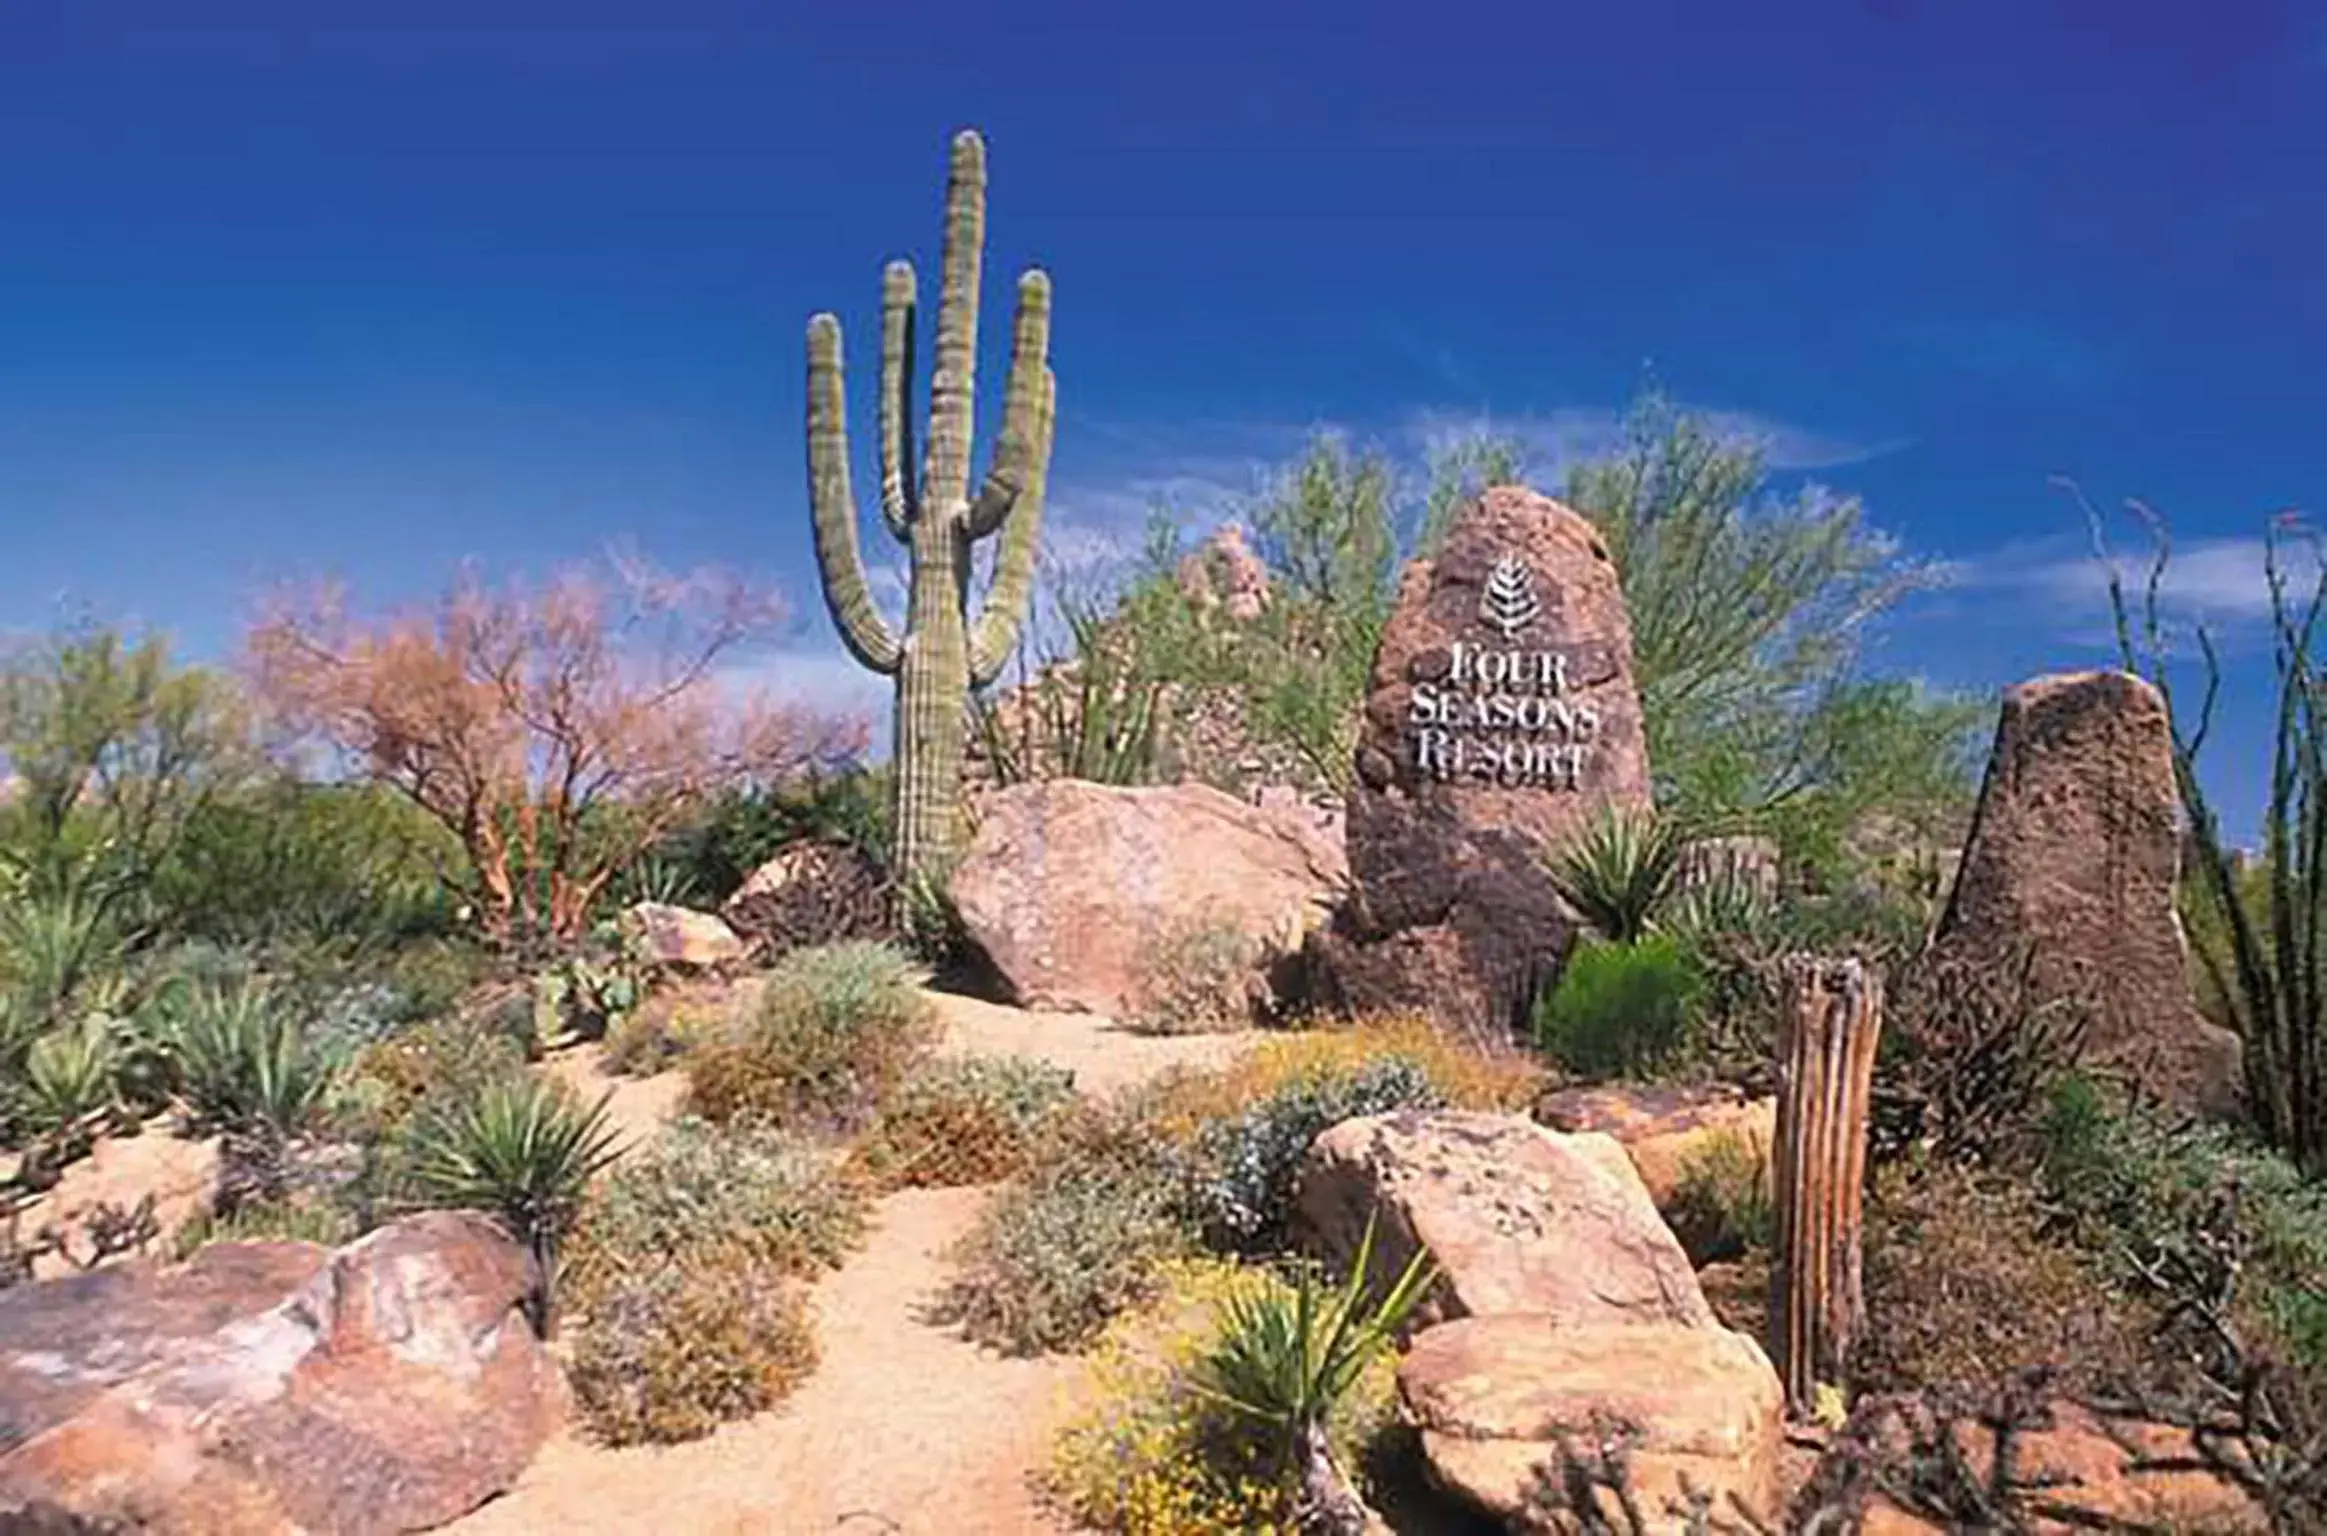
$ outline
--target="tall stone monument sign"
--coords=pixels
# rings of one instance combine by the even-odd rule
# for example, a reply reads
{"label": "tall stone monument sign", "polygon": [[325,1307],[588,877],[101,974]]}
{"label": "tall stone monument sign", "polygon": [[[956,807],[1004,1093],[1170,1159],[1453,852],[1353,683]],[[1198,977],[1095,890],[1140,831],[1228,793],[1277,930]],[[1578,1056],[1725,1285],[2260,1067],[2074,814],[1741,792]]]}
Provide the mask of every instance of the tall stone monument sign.
{"label": "tall stone monument sign", "polygon": [[1615,568],[1599,535],[1581,515],[1529,489],[1494,487],[1459,512],[1438,557],[1409,565],[1373,664],[1346,823],[1353,893],[1334,929],[1319,937],[1316,958],[1323,988],[1349,1010],[1422,1009],[1456,1029],[1491,1037],[1522,1027],[1535,992],[1565,954],[1573,926],[1551,883],[1546,857],[1605,806],[1644,812],[1651,800],[1641,709],[1633,681],[1630,627]]}

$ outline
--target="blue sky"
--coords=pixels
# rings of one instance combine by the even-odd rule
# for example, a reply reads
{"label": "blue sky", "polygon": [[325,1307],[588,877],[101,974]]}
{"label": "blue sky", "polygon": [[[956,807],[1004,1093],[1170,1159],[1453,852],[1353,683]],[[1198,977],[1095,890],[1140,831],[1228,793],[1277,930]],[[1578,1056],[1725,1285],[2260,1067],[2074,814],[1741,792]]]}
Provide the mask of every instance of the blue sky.
{"label": "blue sky", "polygon": [[[2071,472],[2105,505],[2138,494],[2166,509],[2190,557],[2179,593],[2227,631],[2241,681],[2255,681],[2256,534],[2276,508],[2319,505],[2327,474],[2327,5],[2279,0],[1848,0],[1739,4],[960,6],[407,0],[362,25],[313,4],[0,0],[0,626],[46,623],[62,601],[173,630],[195,654],[217,653],[265,580],[328,571],[383,599],[426,592],[463,557],[534,571],[627,538],[664,563],[729,562],[780,582],[797,611],[778,666],[819,698],[867,698],[832,644],[809,571],[800,428],[802,322],[835,307],[868,358],[884,258],[934,262],[946,135],[976,124],[992,147],[988,316],[1006,310],[1008,274],[1034,260],[1054,272],[1062,417],[1052,511],[1061,549],[1101,548],[1132,533],[1154,496],[1215,516],[1321,423],[1415,454],[1432,426],[1486,415],[1556,458],[1598,445],[1648,369],[1678,398],[1766,434],[1780,471],[1864,496],[1872,519],[1958,578],[1889,627],[1872,663],[1975,689],[2105,656],[2082,524],[2045,478]],[[857,440],[869,448],[871,399],[858,375]],[[2224,745],[2252,749],[2251,709]]]}

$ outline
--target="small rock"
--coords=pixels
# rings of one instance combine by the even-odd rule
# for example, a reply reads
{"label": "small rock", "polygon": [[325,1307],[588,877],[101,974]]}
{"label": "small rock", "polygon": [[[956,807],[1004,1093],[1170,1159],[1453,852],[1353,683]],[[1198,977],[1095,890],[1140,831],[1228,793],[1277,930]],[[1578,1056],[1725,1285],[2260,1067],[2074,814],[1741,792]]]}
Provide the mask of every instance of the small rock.
{"label": "small rock", "polygon": [[667,903],[641,902],[628,909],[623,916],[625,929],[650,963],[706,970],[742,960],[746,952],[744,943],[722,917]]}

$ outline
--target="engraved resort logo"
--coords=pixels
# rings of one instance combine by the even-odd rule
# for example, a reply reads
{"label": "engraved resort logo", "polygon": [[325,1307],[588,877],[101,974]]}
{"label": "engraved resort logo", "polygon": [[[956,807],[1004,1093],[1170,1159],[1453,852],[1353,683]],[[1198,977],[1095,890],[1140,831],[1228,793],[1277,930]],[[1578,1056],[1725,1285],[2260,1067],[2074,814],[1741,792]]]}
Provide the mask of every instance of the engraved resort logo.
{"label": "engraved resort logo", "polygon": [[1514,638],[1531,624],[1541,614],[1541,606],[1536,593],[1533,572],[1514,555],[1504,554],[1491,568],[1481,597],[1480,612],[1485,622],[1497,629],[1506,640]]}

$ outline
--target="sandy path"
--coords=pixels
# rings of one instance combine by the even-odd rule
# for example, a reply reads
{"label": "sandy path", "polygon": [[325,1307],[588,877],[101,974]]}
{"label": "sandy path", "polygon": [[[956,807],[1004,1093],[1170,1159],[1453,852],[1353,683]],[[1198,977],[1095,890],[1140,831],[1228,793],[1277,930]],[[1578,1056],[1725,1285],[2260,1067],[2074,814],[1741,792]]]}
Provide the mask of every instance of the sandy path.
{"label": "sandy path", "polygon": [[[450,1528],[469,1536],[592,1532],[749,1533],[753,1536],[1037,1536],[1066,1529],[1039,1507],[1026,1484],[1086,1379],[1078,1358],[1012,1360],[981,1349],[925,1319],[925,1308],[948,1271],[941,1254],[974,1220],[990,1190],[903,1191],[880,1202],[868,1243],[815,1291],[822,1356],[816,1372],[784,1406],[683,1446],[606,1449],[567,1434],[548,1445],[508,1494]],[[940,995],[948,1052],[1039,1055],[1073,1071],[1085,1092],[1105,1093],[1181,1062],[1199,1065],[1226,1060],[1250,1042],[1247,1036],[1140,1038],[1090,1016],[1036,1014]],[[630,1134],[670,1105],[671,1089],[659,1078],[623,1084],[615,1114]],[[561,1072],[587,1089],[605,1081],[579,1053]]]}

